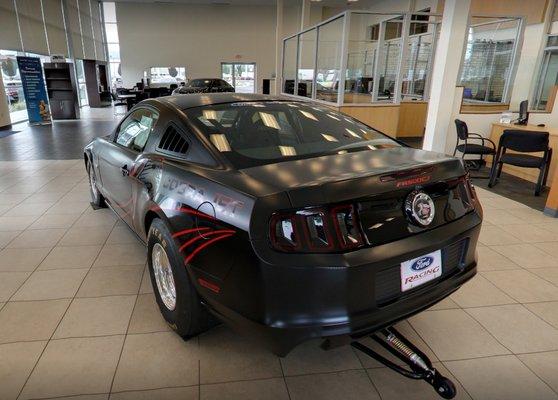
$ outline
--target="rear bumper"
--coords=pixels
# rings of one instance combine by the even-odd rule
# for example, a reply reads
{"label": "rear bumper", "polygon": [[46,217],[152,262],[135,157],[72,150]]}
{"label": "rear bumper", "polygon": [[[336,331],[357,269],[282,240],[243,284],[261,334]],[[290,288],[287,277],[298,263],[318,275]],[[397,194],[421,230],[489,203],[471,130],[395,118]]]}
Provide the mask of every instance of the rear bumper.
{"label": "rear bumper", "polygon": [[[210,308],[232,327],[261,339],[278,355],[285,355],[298,344],[308,339],[343,335],[357,337],[365,335],[409,317],[433,305],[446,297],[475,275],[477,262],[475,249],[481,225],[480,214],[472,213],[457,221],[439,228],[384,245],[360,250],[343,255],[343,264],[324,265],[318,261],[314,267],[304,267],[277,265],[261,262],[260,269],[264,295],[261,319],[248,318],[217,302],[209,301]],[[399,267],[401,262],[429,253],[442,248],[443,275],[435,280],[404,293],[400,292]]]}

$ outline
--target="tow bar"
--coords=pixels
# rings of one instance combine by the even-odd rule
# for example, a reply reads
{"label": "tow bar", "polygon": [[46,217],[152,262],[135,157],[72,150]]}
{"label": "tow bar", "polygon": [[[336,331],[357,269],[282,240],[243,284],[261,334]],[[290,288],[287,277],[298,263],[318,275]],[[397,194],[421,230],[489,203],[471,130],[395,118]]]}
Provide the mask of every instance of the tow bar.
{"label": "tow bar", "polygon": [[417,380],[421,379],[432,385],[435,390],[442,398],[451,399],[455,397],[456,393],[456,389],[454,383],[449,379],[440,374],[433,366],[429,358],[393,327],[388,327],[370,335],[371,338],[378,343],[388,351],[409,366],[409,369],[404,368],[387,359],[375,351],[359,342],[355,341],[351,342],[351,346],[371,357],[398,373],[406,377]]}

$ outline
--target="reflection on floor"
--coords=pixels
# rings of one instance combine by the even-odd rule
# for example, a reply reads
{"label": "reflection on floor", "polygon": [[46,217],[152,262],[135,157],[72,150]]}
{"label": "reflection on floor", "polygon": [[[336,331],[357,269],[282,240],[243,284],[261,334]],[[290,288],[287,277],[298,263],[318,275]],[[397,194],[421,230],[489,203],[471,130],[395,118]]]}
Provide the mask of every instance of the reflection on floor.
{"label": "reflection on floor", "polygon": [[29,126],[27,122],[13,125],[12,130],[20,132],[0,139],[0,160],[23,160],[54,159],[58,160],[67,159],[74,159],[82,157],[84,146],[96,137],[109,134],[122,116],[114,116],[113,108],[93,109],[84,106],[81,110],[82,118],[78,120],[72,120],[54,121],[52,125],[40,126]]}
{"label": "reflection on floor", "polygon": [[[88,186],[82,160],[0,161],[0,396],[1,400],[55,398],[88,394],[87,400],[127,399],[384,399],[440,399],[426,383],[406,380],[347,346],[324,352],[317,341],[306,342],[282,360],[223,325],[186,342],[173,333],[164,322],[156,306],[146,266],[146,250],[133,234],[106,209],[94,211],[89,205]],[[480,238],[478,275],[454,294],[432,308],[399,324],[400,329],[435,360],[437,367],[454,378],[459,390],[458,399],[558,399],[558,221],[523,205],[479,188],[478,193],[485,210],[485,221]]]}

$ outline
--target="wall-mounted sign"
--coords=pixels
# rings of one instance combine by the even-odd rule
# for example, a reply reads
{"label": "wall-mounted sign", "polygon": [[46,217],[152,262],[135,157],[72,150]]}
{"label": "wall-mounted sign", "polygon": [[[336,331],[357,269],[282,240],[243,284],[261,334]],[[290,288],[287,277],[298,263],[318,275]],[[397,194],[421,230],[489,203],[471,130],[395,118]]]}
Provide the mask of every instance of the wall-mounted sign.
{"label": "wall-mounted sign", "polygon": [[65,55],[61,54],[53,54],[50,56],[51,62],[66,62],[66,60]]}
{"label": "wall-mounted sign", "polygon": [[18,56],[17,61],[21,78],[29,120],[29,124],[51,124],[51,118],[47,94],[46,92],[41,63],[39,58]]}

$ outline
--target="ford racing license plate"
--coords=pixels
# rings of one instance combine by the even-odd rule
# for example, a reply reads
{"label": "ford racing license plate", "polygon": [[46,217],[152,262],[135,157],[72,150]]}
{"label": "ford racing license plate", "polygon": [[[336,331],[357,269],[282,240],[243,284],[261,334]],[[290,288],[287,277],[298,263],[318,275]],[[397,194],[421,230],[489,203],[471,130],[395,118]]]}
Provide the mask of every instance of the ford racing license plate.
{"label": "ford racing license plate", "polygon": [[403,292],[423,284],[441,276],[442,272],[441,250],[436,251],[401,263],[401,290]]}

